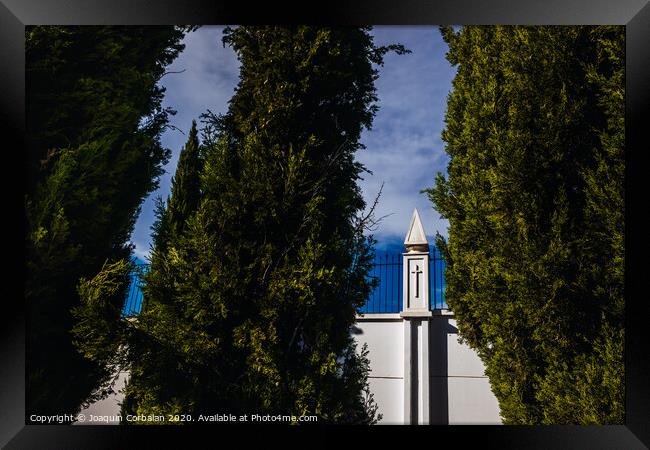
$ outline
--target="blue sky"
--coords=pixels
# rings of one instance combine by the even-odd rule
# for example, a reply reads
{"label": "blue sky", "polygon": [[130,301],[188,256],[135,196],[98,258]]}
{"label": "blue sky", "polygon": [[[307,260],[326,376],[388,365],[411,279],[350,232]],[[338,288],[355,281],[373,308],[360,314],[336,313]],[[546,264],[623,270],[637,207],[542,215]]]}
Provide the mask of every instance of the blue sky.
{"label": "blue sky", "polygon": [[[371,130],[363,131],[362,140],[367,148],[357,153],[357,160],[365,165],[374,174],[364,174],[360,185],[367,203],[371,205],[383,181],[384,187],[376,213],[378,217],[388,215],[373,233],[378,242],[377,249],[399,252],[414,208],[419,210],[426,233],[431,243],[436,231],[447,237],[448,222],[440,218],[425,194],[420,194],[421,189],[433,186],[434,175],[439,171],[445,173],[448,161],[441,138],[447,97],[455,71],[444,57],[447,49],[436,26],[379,26],[374,28],[375,44],[402,43],[413,52],[406,55],[388,54],[376,82],[379,109]],[[239,63],[231,48],[221,46],[222,26],[207,26],[185,36],[185,49],[168,69],[169,74],[160,81],[167,89],[164,104],[178,111],[169,122],[184,133],[170,128],[161,136],[162,144],[172,150],[172,156],[160,181],[160,187],[145,200],[131,239],[135,246],[135,256],[145,260],[150,248],[150,228],[154,220],[154,199],[159,196],[166,198],[170,191],[172,176],[192,122],[208,109],[218,114],[226,111],[238,79]]]}

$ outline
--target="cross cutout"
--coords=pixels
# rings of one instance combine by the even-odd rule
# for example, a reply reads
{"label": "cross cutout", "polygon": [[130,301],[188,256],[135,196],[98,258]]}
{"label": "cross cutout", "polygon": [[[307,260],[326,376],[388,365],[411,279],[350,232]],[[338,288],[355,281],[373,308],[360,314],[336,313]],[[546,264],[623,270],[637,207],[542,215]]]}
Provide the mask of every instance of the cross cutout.
{"label": "cross cutout", "polygon": [[415,270],[410,273],[415,274],[416,282],[416,289],[415,298],[419,298],[419,275],[423,273],[418,264],[415,265]]}

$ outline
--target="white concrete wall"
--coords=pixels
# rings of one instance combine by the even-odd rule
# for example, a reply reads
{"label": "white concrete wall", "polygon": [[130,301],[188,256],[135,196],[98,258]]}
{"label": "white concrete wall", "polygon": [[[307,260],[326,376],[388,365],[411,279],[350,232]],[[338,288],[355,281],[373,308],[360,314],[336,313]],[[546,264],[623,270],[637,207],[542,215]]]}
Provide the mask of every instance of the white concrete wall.
{"label": "white concrete wall", "polygon": [[128,378],[128,372],[120,372],[114,388],[116,393],[102,400],[96,402],[81,410],[79,414],[81,414],[85,417],[85,421],[79,421],[72,423],[75,425],[115,425],[120,423],[117,417],[120,413],[121,405],[124,395],[122,391]]}
{"label": "white concrete wall", "polygon": [[[430,424],[500,424],[499,405],[492,392],[481,361],[473,350],[459,342],[455,319],[452,314],[443,312],[430,318],[429,334]],[[371,367],[369,384],[382,416],[381,424],[404,424],[404,322],[399,314],[367,314],[359,317],[352,333],[359,345],[368,344]],[[112,416],[119,415],[123,393],[118,393],[96,403],[81,411],[87,418],[86,422],[76,424],[100,424],[87,420],[92,416]],[[114,389],[121,391],[129,374],[121,373]]]}
{"label": "white concrete wall", "polygon": [[[430,424],[501,424],[498,402],[493,394],[481,360],[471,348],[459,342],[455,319],[452,313],[445,311],[436,311],[430,319],[429,333]],[[359,345],[368,344],[371,369],[369,380],[370,387],[382,415],[381,424],[404,424],[404,382],[403,378],[404,364],[404,323],[399,314],[368,314],[359,317],[353,333]]]}
{"label": "white concrete wall", "polygon": [[375,400],[383,417],[380,423],[385,424],[402,424],[404,415],[403,400],[404,391],[403,378],[404,367],[403,360],[404,356],[403,325],[401,317],[397,314],[365,314],[362,320],[358,320],[353,330],[353,334],[357,341],[360,349],[364,342],[368,344],[369,354],[368,356],[371,362],[371,372],[369,378],[369,384]]}
{"label": "white concrete wall", "polygon": [[486,377],[477,377],[473,378],[465,377],[450,377],[448,379],[449,405],[448,420],[450,425],[465,425],[469,424],[478,425],[498,425],[502,423],[499,413],[499,409],[498,402],[491,390],[489,382]]}
{"label": "white concrete wall", "polygon": [[497,398],[492,393],[483,363],[475,352],[465,344],[460,343],[455,319],[450,316],[438,316],[435,320],[441,320],[447,322],[447,360],[448,420],[448,424],[502,424]]}

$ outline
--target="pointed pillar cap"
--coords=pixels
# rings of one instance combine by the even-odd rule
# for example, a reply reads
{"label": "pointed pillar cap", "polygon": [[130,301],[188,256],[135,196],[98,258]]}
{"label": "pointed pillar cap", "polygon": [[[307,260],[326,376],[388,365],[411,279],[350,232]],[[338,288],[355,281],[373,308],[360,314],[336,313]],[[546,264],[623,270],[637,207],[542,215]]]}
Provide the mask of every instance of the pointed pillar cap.
{"label": "pointed pillar cap", "polygon": [[404,245],[408,252],[414,251],[425,252],[429,252],[429,246],[418,211],[415,208],[414,210],[408,231],[405,238]]}

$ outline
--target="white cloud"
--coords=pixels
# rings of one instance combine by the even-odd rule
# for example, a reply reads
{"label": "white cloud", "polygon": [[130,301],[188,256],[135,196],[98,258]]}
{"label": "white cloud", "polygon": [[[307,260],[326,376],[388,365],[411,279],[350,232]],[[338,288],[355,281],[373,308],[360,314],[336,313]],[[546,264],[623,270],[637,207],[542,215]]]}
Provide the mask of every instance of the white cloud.
{"label": "white cloud", "polygon": [[420,194],[421,190],[433,186],[435,174],[439,171],[445,173],[448,160],[440,135],[443,128],[447,94],[455,71],[445,60],[446,45],[435,27],[376,27],[374,32],[377,45],[401,43],[411,50],[412,54],[400,55],[388,54],[376,84],[380,110],[375,119],[372,130],[364,132],[362,139],[367,148],[356,156],[374,175],[369,175],[360,183],[367,203],[371,204],[382,183],[386,182],[377,210],[377,216],[391,215],[384,219],[374,234],[379,241],[397,239],[406,233],[413,209],[418,208],[428,236],[433,237],[437,232],[447,237],[448,222],[440,217],[425,194]]}
{"label": "white cloud", "polygon": [[162,145],[172,150],[172,156],[169,163],[165,166],[165,174],[161,176],[159,189],[148,197],[142,206],[142,212],[137,221],[131,238],[136,247],[134,252],[141,260],[149,254],[151,226],[154,221],[154,199],[159,196],[166,198],[171,188],[171,179],[176,167],[181,148],[185,143],[193,119],[199,123],[199,116],[209,109],[215,113],[222,113],[226,111],[238,80],[239,62],[233,50],[229,47],[224,48],[221,41],[223,26],[204,26],[184,38],[185,49],[166,70],[170,72],[182,72],[167,74],[160,82],[167,89],[163,105],[175,109],[177,114],[171,117],[170,124],[181,130],[168,129],[161,137]]}
{"label": "white cloud", "polygon": [[[402,43],[413,52],[406,55],[387,54],[376,83],[379,109],[371,130],[363,132],[362,141],[367,147],[356,156],[374,175],[365,174],[360,184],[367,203],[371,205],[383,180],[385,185],[377,212],[378,216],[392,214],[384,219],[373,235],[381,242],[402,239],[407,230],[413,209],[418,207],[427,236],[433,237],[437,231],[446,237],[448,224],[440,218],[425,194],[421,194],[419,190],[433,186],[435,173],[439,171],[446,173],[448,158],[444,152],[440,134],[443,128],[446,101],[454,71],[444,57],[447,48],[435,26],[379,26],[373,30],[376,45]],[[154,199],[158,196],[166,197],[169,193],[172,174],[192,121],[208,109],[216,113],[225,112],[238,80],[239,63],[233,50],[229,47],[223,48],[221,41],[223,26],[201,27],[197,32],[187,35],[184,41],[186,48],[167,70],[181,73],[170,73],[163,78],[162,83],[167,89],[164,104],[179,111],[170,122],[186,134],[169,129],[162,137],[163,145],[171,149],[173,155],[160,182],[160,188],[145,201],[132,237],[136,247],[135,254],[143,260],[149,252],[150,240],[150,227],[153,222]]]}
{"label": "white cloud", "polygon": [[137,258],[144,262],[148,262],[149,252],[149,244],[148,242],[144,242],[137,240],[133,242],[135,245],[134,253]]}
{"label": "white cloud", "polygon": [[168,74],[163,78],[162,83],[166,89],[164,105],[177,110],[177,114],[171,118],[170,124],[180,129],[184,133],[171,129],[162,136],[162,144],[172,149],[173,156],[166,168],[167,173],[165,187],[161,182],[161,187],[169,189],[171,174],[175,169],[180,151],[186,140],[193,119],[200,125],[199,116],[209,109],[215,113],[223,113],[227,111],[228,102],[232,96],[238,79],[239,63],[234,51],[229,47],[223,47],[221,41],[223,26],[207,26],[187,35],[184,40],[185,49],[168,68],[167,72],[182,72]]}

